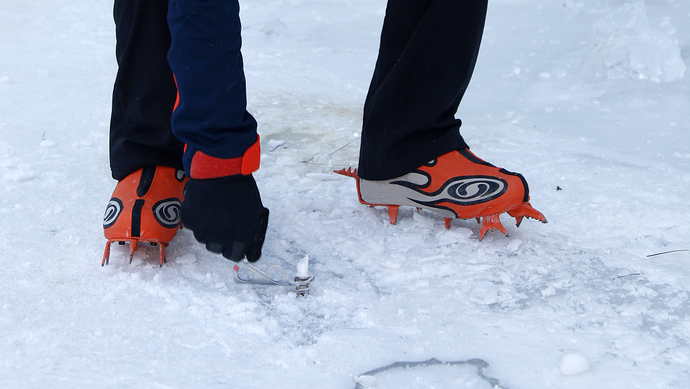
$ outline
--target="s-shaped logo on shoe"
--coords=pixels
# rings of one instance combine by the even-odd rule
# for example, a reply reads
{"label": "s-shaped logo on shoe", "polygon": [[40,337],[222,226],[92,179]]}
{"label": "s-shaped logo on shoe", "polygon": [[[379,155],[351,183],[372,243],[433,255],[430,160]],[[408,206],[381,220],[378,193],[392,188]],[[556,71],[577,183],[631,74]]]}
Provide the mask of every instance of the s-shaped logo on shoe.
{"label": "s-shaped logo on shoe", "polygon": [[397,181],[390,183],[403,186],[413,190],[423,196],[408,196],[409,200],[413,201],[421,205],[431,206],[439,203],[446,202],[461,205],[474,205],[490,201],[499,197],[506,192],[508,186],[506,181],[498,177],[486,176],[461,176],[447,180],[441,188],[434,192],[429,193],[421,189],[422,186],[411,182]]}
{"label": "s-shaped logo on shoe", "polygon": [[179,225],[181,216],[181,202],[175,198],[169,198],[171,199],[162,200],[156,203],[153,208],[154,215],[159,224],[167,228],[175,228]]}

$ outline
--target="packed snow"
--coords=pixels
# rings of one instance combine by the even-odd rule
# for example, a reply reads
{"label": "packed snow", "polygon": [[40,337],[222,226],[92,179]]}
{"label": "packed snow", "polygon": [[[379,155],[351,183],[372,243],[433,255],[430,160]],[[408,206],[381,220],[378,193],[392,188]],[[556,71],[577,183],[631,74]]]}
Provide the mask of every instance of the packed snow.
{"label": "packed snow", "polygon": [[168,248],[168,264],[158,267],[157,248],[141,247],[129,265],[127,247],[114,246],[109,266],[100,267],[105,242],[100,222],[115,183],[110,177],[107,150],[111,90],[116,70],[111,0],[5,0],[0,9],[0,387],[123,388],[526,388],[690,388],[690,82],[685,65],[690,64],[690,2],[683,0],[491,0],[477,69],[458,113],[464,124],[461,131],[477,156],[525,175],[531,187],[532,205],[546,215],[548,225],[526,219],[518,230],[510,218],[502,218],[510,236],[494,232],[479,242],[476,221],[455,219],[447,231],[439,214],[402,208],[396,225],[390,225],[386,210],[358,204],[354,181],[331,172],[357,163],[362,105],[376,57],[386,0],[245,0],[241,1],[249,109],[258,119],[264,155],[256,178],[271,218],[260,269],[279,264],[288,272],[314,275],[308,296],[296,298],[295,287],[243,285],[233,282],[233,264],[197,245],[189,231],[182,231]]}

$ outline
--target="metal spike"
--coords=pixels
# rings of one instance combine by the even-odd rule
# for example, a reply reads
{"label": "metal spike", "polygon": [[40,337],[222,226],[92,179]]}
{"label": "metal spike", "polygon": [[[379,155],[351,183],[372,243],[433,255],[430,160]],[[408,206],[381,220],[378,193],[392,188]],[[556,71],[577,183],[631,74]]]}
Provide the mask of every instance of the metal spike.
{"label": "metal spike", "polygon": [[[525,202],[508,211],[508,214],[513,217],[518,221],[518,226],[521,222],[523,217],[531,218],[542,222],[543,223],[547,223],[545,216],[540,212],[533,208],[529,202]],[[520,218],[520,220],[516,219]]]}
{"label": "metal spike", "polygon": [[392,225],[396,225],[398,213],[400,205],[388,205],[387,207],[388,209],[390,222]]}
{"label": "metal spike", "polygon": [[500,215],[493,215],[489,216],[485,216],[483,219],[483,223],[480,229],[480,233],[479,240],[483,239],[487,232],[497,229],[502,232],[507,236],[508,234],[506,230],[500,221]]}
{"label": "metal spike", "polygon": [[519,228],[523,220],[523,216],[517,216],[515,217],[516,221],[516,226]]}
{"label": "metal spike", "polygon": [[354,169],[351,167],[346,168],[348,169],[344,168],[340,170],[335,170],[332,172],[342,175],[355,178],[357,179],[358,177],[357,173],[357,169]]}
{"label": "metal spike", "polygon": [[106,244],[105,250],[102,262],[102,268],[105,264],[109,264],[109,258],[111,249],[111,245],[112,241],[108,241]]}
{"label": "metal spike", "polygon": [[133,261],[133,257],[134,253],[138,248],[138,241],[136,240],[131,240],[130,243],[130,259],[129,263],[131,264]]}

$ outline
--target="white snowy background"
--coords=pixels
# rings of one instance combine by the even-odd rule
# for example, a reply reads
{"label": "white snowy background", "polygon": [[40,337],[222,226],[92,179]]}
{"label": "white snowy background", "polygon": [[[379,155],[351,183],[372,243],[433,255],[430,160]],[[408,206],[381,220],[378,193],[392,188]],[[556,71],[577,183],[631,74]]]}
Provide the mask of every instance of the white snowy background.
{"label": "white snowy background", "polygon": [[[260,267],[277,264],[294,273],[298,261],[308,254],[314,280],[309,297],[297,298],[291,288],[237,285],[232,281],[232,264],[197,245],[189,231],[182,231],[168,248],[168,264],[158,268],[156,248],[142,247],[129,265],[127,248],[115,246],[109,266],[100,267],[104,244],[101,217],[115,183],[110,177],[107,152],[111,89],[116,70],[111,0],[0,0],[0,388],[91,387],[118,388],[433,388],[690,388],[690,256],[686,250],[649,257],[655,253],[690,249],[690,82],[685,66],[690,63],[690,0],[492,0],[475,75],[458,114],[464,123],[461,131],[477,156],[527,176],[534,206],[548,217],[548,225],[526,220],[518,230],[509,217],[503,219],[510,236],[492,232],[480,243],[476,222],[455,220],[447,231],[440,216],[405,208],[393,227],[383,208],[372,209],[357,203],[354,181],[330,171],[356,165],[362,106],[376,56],[386,0],[243,0],[241,4],[249,109],[258,119],[263,142],[262,167],[256,176],[271,219]],[[471,364],[401,365],[379,373],[373,370],[396,363],[432,360]]]}

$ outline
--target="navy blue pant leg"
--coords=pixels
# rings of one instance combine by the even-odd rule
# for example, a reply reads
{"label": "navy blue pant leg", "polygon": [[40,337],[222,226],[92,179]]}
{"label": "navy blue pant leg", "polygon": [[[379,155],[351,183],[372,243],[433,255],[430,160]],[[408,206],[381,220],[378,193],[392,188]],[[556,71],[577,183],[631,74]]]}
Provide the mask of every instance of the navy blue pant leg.
{"label": "navy blue pant leg", "polygon": [[427,162],[450,151],[468,147],[459,132],[461,122],[454,117],[471,77],[477,58],[487,10],[487,0],[389,0],[382,32],[378,59],[365,104],[361,148],[358,174],[363,178],[373,180],[391,179],[407,173]]}
{"label": "navy blue pant leg", "polygon": [[237,0],[169,0],[168,23],[172,38],[168,59],[176,80],[179,94],[179,103],[172,115],[172,130],[176,137],[188,145],[183,159],[185,168],[189,169],[191,158],[196,151],[201,151],[210,156],[220,158],[233,158],[241,156],[256,140],[257,122],[246,110],[246,86],[241,53],[241,29],[239,15],[239,4]]}

